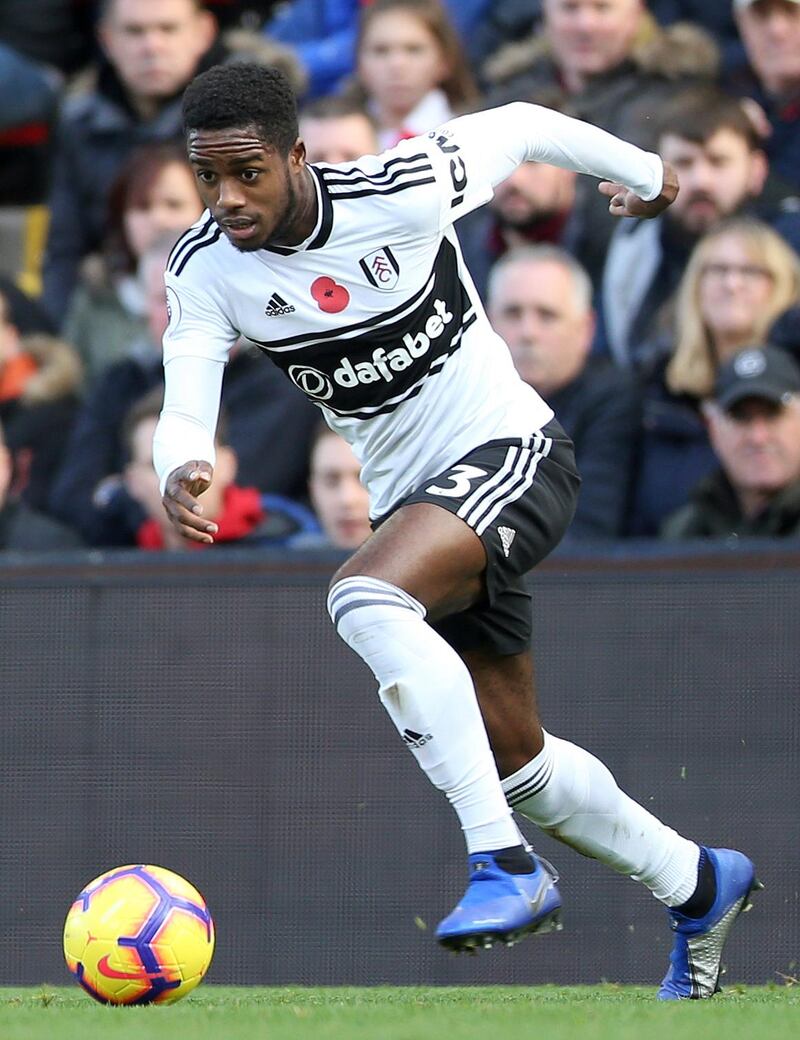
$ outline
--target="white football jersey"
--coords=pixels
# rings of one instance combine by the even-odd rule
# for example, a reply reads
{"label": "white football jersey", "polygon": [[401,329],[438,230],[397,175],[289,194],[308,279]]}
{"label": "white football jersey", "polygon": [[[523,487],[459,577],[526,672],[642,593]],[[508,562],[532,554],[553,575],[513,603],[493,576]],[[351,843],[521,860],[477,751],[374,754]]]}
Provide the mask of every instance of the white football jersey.
{"label": "white football jersey", "polygon": [[[534,106],[515,106],[457,119],[425,136],[407,140],[388,152],[337,166],[309,166],[317,192],[318,218],[314,232],[301,245],[240,252],[229,242],[208,212],[176,243],[165,274],[171,316],[163,344],[169,402],[170,361],[183,356],[224,363],[232,344],[242,335],[259,347],[321,410],[330,426],[347,439],[362,464],[362,479],[369,491],[373,518],[383,515],[421,484],[481,444],[494,439],[528,436],[553,418],[551,409],[516,373],[507,346],[491,328],[462,259],[452,222],[492,198],[493,186],[530,153],[530,143],[516,124],[516,148],[508,125],[496,117],[488,140],[486,116]],[[657,179],[651,164],[637,167],[628,156],[627,171],[634,169],[650,193]]]}

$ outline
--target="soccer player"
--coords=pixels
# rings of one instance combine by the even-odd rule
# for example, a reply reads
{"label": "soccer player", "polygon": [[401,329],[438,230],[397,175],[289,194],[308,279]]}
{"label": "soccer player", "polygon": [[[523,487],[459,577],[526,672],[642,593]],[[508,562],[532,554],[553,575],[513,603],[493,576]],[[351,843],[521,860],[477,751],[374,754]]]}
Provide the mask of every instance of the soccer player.
{"label": "soccer player", "polygon": [[216,530],[198,498],[213,478],[214,435],[223,369],[232,343],[242,335],[259,346],[320,409],[360,459],[375,531],[331,580],[327,606],[339,634],[373,671],[384,707],[421,768],[450,801],[464,831],[471,875],[462,901],[437,927],[438,942],[459,951],[557,927],[561,899],[548,866],[525,845],[512,816],[512,809],[573,847],[644,883],[667,908],[675,936],[671,965],[658,994],[665,999],[709,997],[716,991],[723,942],[756,883],[752,862],[740,852],[699,846],[666,826],[623,793],[606,767],[585,750],[545,732],[538,720],[529,647],[533,621],[523,576],[556,545],[572,517],[579,482],[571,445],[545,402],[517,376],[506,345],[491,329],[461,258],[453,221],[491,198],[493,187],[524,161],[542,161],[597,176],[615,216],[653,217],[677,196],[677,177],[660,159],[589,125],[523,102],[463,117],[358,163],[309,165],[298,136],[295,100],[285,79],[269,68],[236,63],[201,74],[185,91],[184,120],[189,155],[207,211],[176,245],[165,273],[171,318],[164,340],[166,387],[164,408],[155,436],[155,460],[167,512],[185,537],[210,543]]}

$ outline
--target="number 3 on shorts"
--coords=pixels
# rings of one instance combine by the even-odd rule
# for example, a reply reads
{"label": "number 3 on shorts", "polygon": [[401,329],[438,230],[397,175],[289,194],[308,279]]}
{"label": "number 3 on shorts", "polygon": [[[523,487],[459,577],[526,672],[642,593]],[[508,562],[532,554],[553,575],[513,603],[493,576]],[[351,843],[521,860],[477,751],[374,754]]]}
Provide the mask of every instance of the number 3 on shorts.
{"label": "number 3 on shorts", "polygon": [[442,487],[434,484],[425,488],[425,493],[444,497],[457,498],[464,497],[471,489],[471,481],[486,477],[487,471],[468,464],[460,464],[453,467],[447,475],[447,479],[452,481],[452,485],[448,487]]}

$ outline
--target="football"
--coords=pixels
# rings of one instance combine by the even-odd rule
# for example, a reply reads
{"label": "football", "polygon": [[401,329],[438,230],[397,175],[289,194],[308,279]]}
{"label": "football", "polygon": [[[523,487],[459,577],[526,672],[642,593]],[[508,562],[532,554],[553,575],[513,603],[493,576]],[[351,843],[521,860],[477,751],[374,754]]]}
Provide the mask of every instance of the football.
{"label": "football", "polygon": [[186,879],[168,869],[151,865],[127,865],[105,872],[88,884],[73,902],[65,922],[63,944],[67,967],[81,986],[94,998],[102,1003],[120,1005],[166,1004],[176,1002],[197,986],[206,973],[213,955],[215,938],[213,921],[202,896]]}

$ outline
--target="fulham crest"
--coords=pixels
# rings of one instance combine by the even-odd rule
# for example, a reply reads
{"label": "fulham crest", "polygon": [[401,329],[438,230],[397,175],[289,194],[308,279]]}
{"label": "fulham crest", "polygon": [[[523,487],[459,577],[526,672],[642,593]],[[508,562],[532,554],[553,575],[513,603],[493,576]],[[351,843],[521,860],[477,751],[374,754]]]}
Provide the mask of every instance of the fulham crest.
{"label": "fulham crest", "polygon": [[359,262],[361,267],[371,284],[377,289],[387,291],[392,290],[397,284],[399,276],[399,265],[390,247],[385,246],[362,258]]}

